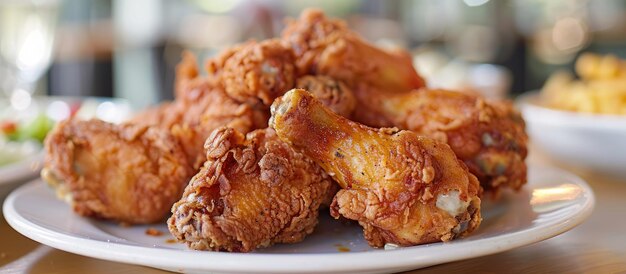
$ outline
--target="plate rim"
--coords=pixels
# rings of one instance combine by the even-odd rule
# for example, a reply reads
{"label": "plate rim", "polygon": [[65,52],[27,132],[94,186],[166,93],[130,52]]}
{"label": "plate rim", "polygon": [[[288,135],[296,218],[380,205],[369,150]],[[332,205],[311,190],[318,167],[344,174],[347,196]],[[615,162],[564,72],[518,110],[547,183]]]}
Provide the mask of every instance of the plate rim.
{"label": "plate rim", "polygon": [[[34,154],[26,157],[20,160],[0,167],[0,186],[30,179],[37,177],[43,165],[44,161],[45,152],[42,145],[42,148]],[[32,168],[33,165],[37,165],[34,171]]]}
{"label": "plate rim", "polygon": [[[19,214],[14,206],[16,199],[33,188],[46,187],[39,179],[33,180],[13,191],[5,200],[3,206],[3,214],[8,224],[21,234],[40,243],[68,252],[99,259],[171,270],[207,270],[220,272],[275,273],[288,273],[296,270],[301,271],[318,272],[387,271],[397,269],[417,268],[493,254],[528,245],[551,238],[569,230],[580,224],[590,216],[595,205],[595,196],[590,186],[580,177],[564,170],[552,167],[536,167],[535,169],[549,170],[560,174],[583,189],[586,199],[579,210],[564,217],[553,220],[529,230],[522,230],[475,240],[464,239],[447,243],[439,243],[395,250],[375,251],[323,254],[310,253],[304,254],[271,254],[212,252],[210,256],[204,251],[169,249],[130,245],[121,243],[107,242],[80,237],[42,227]],[[428,259],[421,248],[428,248],[431,254],[446,252],[446,256],[440,256],[434,259]],[[246,263],[242,264],[236,258],[245,257]],[[322,264],[311,264],[312,260],[326,263]],[[452,245],[455,250],[464,250],[467,252],[450,251]],[[367,260],[367,257],[375,257],[375,260]],[[358,260],[358,265],[353,264],[353,260]],[[492,244],[501,243],[506,240],[506,244]],[[184,255],[185,260],[179,259]]]}

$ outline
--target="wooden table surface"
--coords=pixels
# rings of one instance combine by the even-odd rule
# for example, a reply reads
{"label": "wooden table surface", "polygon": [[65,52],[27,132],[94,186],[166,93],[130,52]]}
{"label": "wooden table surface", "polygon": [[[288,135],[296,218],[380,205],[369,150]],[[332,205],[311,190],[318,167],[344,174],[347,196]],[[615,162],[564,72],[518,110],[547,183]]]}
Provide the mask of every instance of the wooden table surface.
{"label": "wooden table surface", "polygon": [[[551,239],[524,247],[493,255],[444,264],[410,272],[411,273],[454,273],[458,272],[469,273],[479,272],[542,273],[626,273],[626,179],[613,179],[598,174],[584,173],[578,170],[571,170],[585,179],[592,187],[596,196],[596,206],[594,212],[587,221],[570,231]],[[0,273],[166,273],[166,272],[150,268],[100,260],[77,255],[54,249],[25,238],[8,226],[4,218],[0,218]],[[532,149],[529,162],[544,165],[556,165],[544,157],[536,149]]]}

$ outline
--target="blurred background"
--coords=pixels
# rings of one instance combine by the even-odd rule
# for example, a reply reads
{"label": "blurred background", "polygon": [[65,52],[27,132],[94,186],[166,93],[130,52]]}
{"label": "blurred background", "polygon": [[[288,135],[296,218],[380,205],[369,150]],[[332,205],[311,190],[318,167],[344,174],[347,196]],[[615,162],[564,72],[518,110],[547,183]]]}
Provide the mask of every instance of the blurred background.
{"label": "blurred background", "polygon": [[547,77],[556,69],[571,67],[575,59],[583,50],[626,56],[626,0],[591,1],[587,0],[508,0],[504,1],[484,0],[356,1],[308,0],[304,1],[250,0],[133,0],[0,0],[0,96],[19,102],[32,94],[49,95],[120,97],[128,100],[135,109],[171,98],[174,72],[182,50],[188,49],[205,58],[230,45],[249,39],[262,39],[279,35],[286,16],[296,17],[305,7],[320,7],[332,16],[344,18],[350,26],[370,41],[383,46],[401,46],[409,49],[414,56],[417,69],[432,86],[480,92],[492,97],[514,96],[522,92],[540,88]]}

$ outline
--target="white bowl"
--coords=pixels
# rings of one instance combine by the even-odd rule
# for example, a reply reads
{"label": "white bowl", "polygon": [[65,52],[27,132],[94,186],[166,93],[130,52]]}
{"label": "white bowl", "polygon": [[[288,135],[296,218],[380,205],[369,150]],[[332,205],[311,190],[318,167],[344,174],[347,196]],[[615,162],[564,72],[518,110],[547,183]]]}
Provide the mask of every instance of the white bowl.
{"label": "white bowl", "polygon": [[517,100],[517,104],[521,109],[531,141],[541,149],[557,160],[567,165],[619,177],[626,177],[626,116],[591,114],[559,110],[541,106],[538,92],[530,92],[521,96]]}

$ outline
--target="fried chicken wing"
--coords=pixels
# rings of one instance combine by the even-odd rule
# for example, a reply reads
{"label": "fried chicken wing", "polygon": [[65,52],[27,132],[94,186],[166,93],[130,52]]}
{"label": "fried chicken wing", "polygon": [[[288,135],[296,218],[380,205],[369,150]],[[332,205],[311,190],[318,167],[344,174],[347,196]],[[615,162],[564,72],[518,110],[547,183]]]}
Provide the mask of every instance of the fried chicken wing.
{"label": "fried chicken wing", "polygon": [[409,54],[403,51],[386,51],[373,46],[366,42],[354,32],[348,29],[344,21],[327,18],[322,11],[314,9],[304,10],[299,19],[290,21],[282,34],[282,39],[292,47],[295,54],[297,67],[300,74],[314,74],[326,75],[343,82],[354,88],[359,85],[363,84],[394,91],[399,90],[410,90],[425,86],[424,81],[417,73],[412,64],[412,59]]}
{"label": "fried chicken wing", "polygon": [[[452,91],[423,89],[414,92],[386,94],[374,91],[369,93],[363,100],[368,103],[354,113],[355,120],[369,125],[378,126],[394,125],[447,143],[459,158],[465,162],[469,169],[479,180],[484,189],[496,193],[502,186],[518,190],[526,181],[527,168],[525,161],[527,154],[527,137],[523,119],[510,103],[502,101],[490,101],[477,96]],[[359,110],[370,109],[370,113],[364,116]],[[376,116],[375,120],[369,120],[370,115]],[[381,125],[380,120],[388,121]],[[359,96],[367,93],[361,92]]]}
{"label": "fried chicken wing", "polygon": [[162,220],[167,214],[170,207],[180,196],[193,171],[177,141],[168,132],[158,128],[128,124],[115,125],[97,120],[83,121],[70,120],[59,123],[47,137],[45,145],[46,151],[45,168],[42,173],[42,177],[55,188],[59,197],[69,202],[77,213],[84,216],[112,219],[127,223],[150,223]]}
{"label": "fried chicken wing", "polygon": [[172,216],[168,221],[168,226],[172,234],[180,241],[185,242],[191,249],[206,250],[222,250],[238,252],[244,252],[278,243],[293,243],[301,241],[304,237],[312,232],[317,222],[319,206],[332,184],[331,180],[321,168],[307,157],[295,151],[277,137],[272,129],[257,130],[245,135],[232,128],[221,128],[214,131],[205,143],[207,160],[199,173],[193,178],[183,194],[183,198],[172,207]]}
{"label": "fried chicken wing", "polygon": [[374,129],[351,121],[334,113],[303,89],[293,89],[272,104],[270,124],[280,138],[314,160],[344,188],[338,192],[331,207],[331,212],[336,219],[340,215],[359,222],[364,228],[365,237],[372,246],[380,247],[387,243],[391,243],[405,246],[448,240],[468,234],[478,226],[481,220],[480,215],[479,183],[447,145],[409,131],[399,131],[395,129]]}

